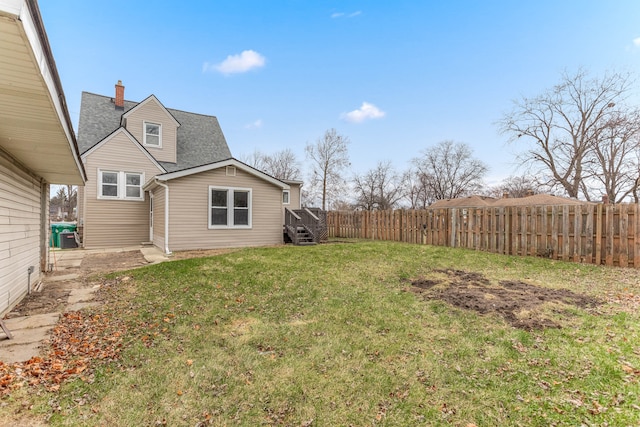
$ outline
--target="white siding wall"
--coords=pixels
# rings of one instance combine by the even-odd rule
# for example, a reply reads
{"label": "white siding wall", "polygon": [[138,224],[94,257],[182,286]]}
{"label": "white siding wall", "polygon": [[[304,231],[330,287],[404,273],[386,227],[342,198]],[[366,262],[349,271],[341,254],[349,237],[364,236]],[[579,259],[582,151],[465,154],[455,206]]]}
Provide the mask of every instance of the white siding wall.
{"label": "white siding wall", "polygon": [[[171,251],[180,250],[274,245],[283,243],[282,202],[282,189],[237,168],[237,176],[226,176],[225,167],[215,170],[173,180],[168,182],[170,189],[170,220],[169,247]],[[252,189],[252,229],[208,229],[208,197],[209,185]]]}
{"label": "white siding wall", "polygon": [[46,264],[46,246],[42,246],[47,236],[43,231],[47,212],[42,209],[43,194],[46,201],[48,195],[41,181],[7,159],[4,153],[0,152],[0,314],[5,312],[18,302],[27,293],[28,277],[27,271],[30,266],[34,266],[34,271],[31,275],[31,284],[37,283],[41,276],[41,267]]}
{"label": "white siding wall", "polygon": [[142,144],[144,144],[143,125],[144,121],[150,122],[162,125],[162,147],[158,148],[150,146],[144,146],[157,160],[176,163],[177,159],[177,128],[172,118],[168,116],[166,111],[155,100],[151,99],[146,103],[137,108],[128,115],[126,121],[126,129]]}
{"label": "white siding wall", "polygon": [[84,204],[83,226],[84,248],[97,248],[127,246],[132,246],[149,241],[149,215],[148,194],[144,201],[130,200],[110,200],[98,199],[98,169],[103,170],[138,172],[144,173],[145,182],[149,180],[159,173],[158,169],[140,149],[123,133],[119,133],[90,154],[84,159],[85,169],[87,173],[87,182],[83,190]]}

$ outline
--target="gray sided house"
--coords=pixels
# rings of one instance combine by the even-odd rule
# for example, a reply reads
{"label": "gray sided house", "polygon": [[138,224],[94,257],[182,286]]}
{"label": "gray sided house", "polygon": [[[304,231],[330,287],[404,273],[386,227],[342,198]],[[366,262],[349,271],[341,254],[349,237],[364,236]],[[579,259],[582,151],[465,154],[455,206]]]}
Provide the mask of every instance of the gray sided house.
{"label": "gray sided house", "polygon": [[0,53],[0,139],[0,317],[19,302],[41,278],[49,263],[49,207],[50,183],[60,184],[83,185],[86,177],[80,159],[78,148],[66,105],[63,91],[38,7],[35,0],[0,0]]}
{"label": "gray sided house", "polygon": [[87,174],[87,184],[78,192],[78,219],[84,248],[133,246],[150,242],[167,253],[177,250],[204,249],[282,244],[285,208],[300,208],[300,182],[279,180],[233,158],[216,117],[166,108],[153,94],[139,103],[124,100],[124,87],[119,81],[115,87],[115,98],[83,92],[78,134],[78,142]]}

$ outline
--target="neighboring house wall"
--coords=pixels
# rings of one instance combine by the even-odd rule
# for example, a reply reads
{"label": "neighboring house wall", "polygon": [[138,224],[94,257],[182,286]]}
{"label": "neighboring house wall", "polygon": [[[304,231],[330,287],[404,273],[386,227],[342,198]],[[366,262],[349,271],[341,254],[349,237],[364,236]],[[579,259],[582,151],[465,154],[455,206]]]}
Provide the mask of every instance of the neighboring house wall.
{"label": "neighboring house wall", "polygon": [[99,199],[98,195],[100,184],[99,171],[110,171],[140,173],[144,173],[143,184],[161,171],[133,141],[128,137],[124,131],[118,131],[95,149],[89,151],[83,158],[87,175],[87,184],[84,188],[82,196],[84,200],[84,211],[83,216],[80,220],[84,227],[83,234],[83,244],[85,248],[96,248],[138,245],[143,242],[149,241],[149,210],[148,197],[141,189],[144,200],[115,200]]}
{"label": "neighboring house wall", "polygon": [[[227,176],[225,167],[216,169],[172,180],[167,182],[170,188],[169,195],[170,224],[169,247],[171,251],[182,250],[274,245],[283,243],[282,204],[282,189],[266,181],[237,168],[236,176]],[[248,188],[252,190],[251,229],[208,229],[209,186],[241,188]],[[165,189],[160,189],[157,193]]]}
{"label": "neighboring house wall", "polygon": [[161,147],[157,147],[146,145],[145,148],[159,161],[163,161],[175,163],[177,158],[176,140],[177,128],[175,121],[159,103],[153,98],[149,98],[146,102],[142,103],[126,114],[126,128],[140,143],[144,145],[144,122],[161,124]]}
{"label": "neighboring house wall", "polygon": [[[29,278],[32,285],[38,282],[48,262],[48,253],[46,244],[48,224],[46,220],[48,210],[49,186],[41,179],[7,157],[4,152],[0,152],[0,313],[5,312],[18,302],[27,292]],[[35,269],[29,277],[28,270],[30,266]]]}

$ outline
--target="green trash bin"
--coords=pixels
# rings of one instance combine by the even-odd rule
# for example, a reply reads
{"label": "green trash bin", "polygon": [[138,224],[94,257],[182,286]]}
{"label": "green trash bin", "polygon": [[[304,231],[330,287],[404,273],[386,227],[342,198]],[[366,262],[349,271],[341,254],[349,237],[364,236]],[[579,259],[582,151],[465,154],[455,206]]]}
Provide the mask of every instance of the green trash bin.
{"label": "green trash bin", "polygon": [[61,246],[60,238],[60,234],[64,232],[75,232],[77,229],[77,225],[73,223],[51,223],[51,231],[50,246],[60,248]]}

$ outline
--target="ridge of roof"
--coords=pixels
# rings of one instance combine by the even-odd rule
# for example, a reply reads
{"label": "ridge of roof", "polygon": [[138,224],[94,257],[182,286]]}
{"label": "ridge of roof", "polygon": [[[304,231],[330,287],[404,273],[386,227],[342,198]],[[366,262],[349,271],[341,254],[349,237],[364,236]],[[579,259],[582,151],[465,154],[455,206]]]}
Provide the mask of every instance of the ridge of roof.
{"label": "ridge of roof", "polygon": [[[193,112],[180,109],[171,108],[169,107],[164,107],[168,110],[180,112],[187,114],[208,117],[213,117],[217,118],[216,115]],[[94,92],[86,91],[82,91],[83,94],[87,94],[111,100],[116,98],[111,96],[100,94]],[[139,104],[150,97],[150,96],[154,96],[161,104],[162,102],[153,94],[151,94],[142,101],[134,101],[125,99],[124,102],[127,103],[135,104],[135,105]],[[123,112],[127,112],[126,110]]]}

